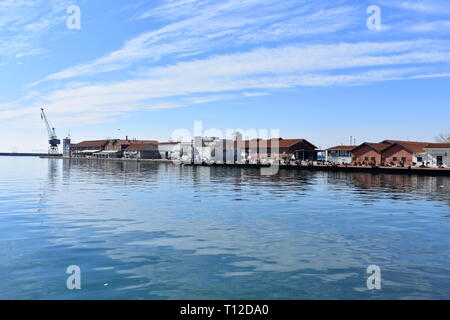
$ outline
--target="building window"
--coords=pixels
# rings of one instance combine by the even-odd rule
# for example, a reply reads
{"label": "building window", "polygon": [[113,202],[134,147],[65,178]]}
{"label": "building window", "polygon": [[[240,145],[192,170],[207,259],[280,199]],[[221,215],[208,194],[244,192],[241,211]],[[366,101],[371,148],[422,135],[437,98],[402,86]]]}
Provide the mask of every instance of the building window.
{"label": "building window", "polygon": [[366,157],[364,158],[366,162],[367,161],[369,160],[369,157]]}
{"label": "building window", "polygon": [[407,161],[406,157],[402,157],[401,160],[401,161],[406,162]]}
{"label": "building window", "polygon": [[417,157],[417,162],[423,162],[423,158],[421,157]]}
{"label": "building window", "polygon": [[371,157],[371,161],[375,161],[375,157]]}
{"label": "building window", "polygon": [[398,160],[397,157],[393,157],[392,159],[393,161],[397,161]]}

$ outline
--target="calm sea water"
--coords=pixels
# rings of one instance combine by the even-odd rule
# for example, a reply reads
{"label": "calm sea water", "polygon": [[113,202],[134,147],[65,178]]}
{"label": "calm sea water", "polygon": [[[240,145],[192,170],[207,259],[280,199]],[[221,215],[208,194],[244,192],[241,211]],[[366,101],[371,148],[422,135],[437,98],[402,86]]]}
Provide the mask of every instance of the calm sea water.
{"label": "calm sea water", "polygon": [[[51,160],[35,158],[0,157],[0,298],[5,299],[320,299],[365,299],[450,298],[450,178],[340,173],[284,171],[275,176],[260,176],[259,170],[230,168],[182,167],[170,164],[124,162]],[[81,290],[68,290],[66,286],[66,267],[77,264],[81,270]],[[368,290],[366,268],[373,263],[381,268],[381,290]]]}

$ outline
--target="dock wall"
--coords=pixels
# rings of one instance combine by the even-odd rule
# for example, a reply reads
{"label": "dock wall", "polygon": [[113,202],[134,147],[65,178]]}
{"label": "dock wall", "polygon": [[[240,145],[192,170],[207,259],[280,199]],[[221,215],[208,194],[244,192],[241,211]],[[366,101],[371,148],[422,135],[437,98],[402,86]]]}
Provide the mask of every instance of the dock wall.
{"label": "dock wall", "polygon": [[[279,170],[295,170],[318,171],[341,172],[355,172],[375,174],[398,174],[417,175],[440,176],[450,176],[450,168],[429,168],[385,167],[352,166],[336,166],[314,165],[309,165],[305,166],[299,165],[280,165]],[[40,158],[71,159],[77,161],[120,161],[166,163],[175,163],[171,160],[163,159],[136,159],[114,158],[81,158],[57,157],[46,155]],[[199,164],[185,163],[182,165],[191,166],[216,167],[241,168],[256,169],[264,167],[269,167],[269,165],[257,164]]]}

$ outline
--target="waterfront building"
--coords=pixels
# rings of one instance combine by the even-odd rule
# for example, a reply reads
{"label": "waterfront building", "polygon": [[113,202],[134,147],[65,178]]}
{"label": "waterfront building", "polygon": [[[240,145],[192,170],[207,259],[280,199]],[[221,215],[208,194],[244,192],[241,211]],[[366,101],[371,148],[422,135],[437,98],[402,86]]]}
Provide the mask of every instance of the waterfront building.
{"label": "waterfront building", "polygon": [[391,140],[386,140],[382,143],[391,143],[382,152],[382,157],[381,159],[382,163],[390,165],[401,165],[406,166],[413,165],[411,166],[421,165],[423,161],[427,151],[423,148],[430,143],[426,142],[405,141]]}
{"label": "waterfront building", "polygon": [[377,143],[365,142],[360,145],[355,147],[351,150],[352,162],[362,163],[367,164],[381,164],[382,160],[382,151],[392,143],[385,142]]}
{"label": "waterfront building", "polygon": [[221,139],[214,137],[195,137],[191,143],[184,143],[184,160],[192,161],[198,163],[204,162],[211,163],[241,163],[245,162],[254,163],[261,161],[265,162],[272,160],[317,160],[317,147],[304,139],[285,139],[279,138],[266,140],[262,139],[241,140],[241,135],[235,135],[230,139]]}
{"label": "waterfront building", "polygon": [[425,146],[430,143],[426,142],[392,140],[385,140],[379,143],[373,143],[365,142],[351,150],[352,162],[379,165],[406,166],[414,166],[421,165],[426,155]]}
{"label": "waterfront building", "polygon": [[[274,160],[305,160],[310,161],[317,160],[318,148],[305,139],[285,139],[281,138],[241,140],[241,136],[236,134],[230,139],[222,139],[215,137],[197,137],[187,142],[158,142],[154,140],[118,139],[93,140],[85,141],[75,144],[70,144],[70,140],[65,141],[64,155],[76,158],[119,158],[142,159],[168,159],[199,163],[265,163]],[[369,165],[410,166],[450,167],[450,143],[434,143],[411,141],[385,140],[378,143],[365,142],[358,146],[345,145],[332,147],[325,150],[325,161],[343,164],[358,163]],[[65,149],[70,145],[70,153]]]}
{"label": "waterfront building", "polygon": [[275,138],[270,140],[259,139],[255,139],[235,142],[236,146],[235,145],[236,152],[240,153],[243,160],[259,160],[263,159],[284,160],[317,160],[317,147],[305,139],[291,139]]}
{"label": "waterfront building", "polygon": [[432,167],[450,167],[450,143],[429,143],[424,148],[426,151],[425,164]]}
{"label": "waterfront building", "polygon": [[221,150],[223,149],[222,145],[226,140],[221,139],[217,137],[206,137],[196,136],[193,140],[193,150],[192,154],[194,159],[194,162],[198,163],[205,162],[209,163],[210,162],[214,162],[218,163],[224,161]]}
{"label": "waterfront building", "polygon": [[88,158],[93,157],[93,154],[102,151],[105,147],[108,142],[108,140],[92,140],[88,141],[83,141],[79,143],[72,145],[71,144],[70,150],[71,156],[75,158],[85,157]]}
{"label": "waterfront building", "polygon": [[329,148],[325,150],[325,161],[340,164],[349,164],[352,162],[352,158],[351,151],[357,146],[339,145],[341,146],[336,146]]}
{"label": "waterfront building", "polygon": [[[154,140],[139,140],[135,139],[129,140],[128,137],[124,140],[118,139],[114,139],[108,140],[108,142],[105,146],[104,150],[96,154],[98,157],[115,158],[120,158],[124,156],[124,153],[131,145],[134,150],[130,149],[130,152],[140,151],[138,153],[149,154],[144,151],[153,151],[152,150],[149,149],[153,148],[149,145],[156,145],[158,142]],[[141,146],[141,150],[136,150],[140,147],[137,145],[147,145],[145,146]],[[154,151],[156,151],[156,146],[155,148]],[[148,150],[144,149],[147,148]]]}
{"label": "waterfront building", "polygon": [[124,158],[135,159],[155,159],[159,158],[158,144],[153,142],[149,142],[151,143],[134,143],[129,145],[123,152],[123,156]]}
{"label": "waterfront building", "polygon": [[[279,146],[279,150],[278,154],[273,155],[274,158],[281,160],[281,159],[292,160],[294,159],[299,160],[311,160],[309,161],[317,160],[317,153],[318,155],[317,147],[305,139],[284,139],[280,138],[278,142]],[[269,144],[271,144],[273,140],[268,140]],[[272,149],[271,152],[273,154]]]}
{"label": "waterfront building", "polygon": [[69,157],[71,156],[70,152],[71,144],[71,140],[69,136],[63,139],[63,157]]}
{"label": "waterfront building", "polygon": [[135,140],[137,139],[129,140],[128,137],[125,140],[117,139],[93,140],[80,142],[80,143],[72,145],[70,148],[72,157],[103,158],[121,158],[123,155],[123,151],[128,147],[133,144],[154,143],[158,142],[154,140]]}
{"label": "waterfront building", "polygon": [[157,145],[158,152],[157,159],[166,159],[179,160],[183,156],[183,152],[182,143],[180,142],[159,142]]}

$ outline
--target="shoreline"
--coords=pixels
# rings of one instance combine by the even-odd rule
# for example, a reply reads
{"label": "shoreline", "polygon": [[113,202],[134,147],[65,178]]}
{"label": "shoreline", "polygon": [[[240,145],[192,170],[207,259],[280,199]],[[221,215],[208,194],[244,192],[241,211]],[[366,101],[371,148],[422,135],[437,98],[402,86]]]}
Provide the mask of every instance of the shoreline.
{"label": "shoreline", "polygon": [[[13,152],[0,152],[0,156],[15,157],[45,157],[49,155],[46,153],[35,153],[31,152],[27,153]],[[60,154],[52,157],[62,157],[62,155]]]}
{"label": "shoreline", "polygon": [[[358,172],[362,173],[379,174],[381,173],[392,174],[421,175],[442,176],[450,176],[450,168],[418,168],[396,167],[380,167],[358,166],[337,166],[315,165],[280,165],[279,170],[296,170],[317,171],[340,172]],[[102,161],[137,162],[170,163],[174,163],[174,160],[162,159],[138,159],[116,158],[75,158],[56,156],[40,156],[40,158],[47,159],[79,160],[90,161]],[[257,169],[270,167],[270,165],[260,164],[208,164],[179,163],[186,166],[217,167],[240,168]]]}

